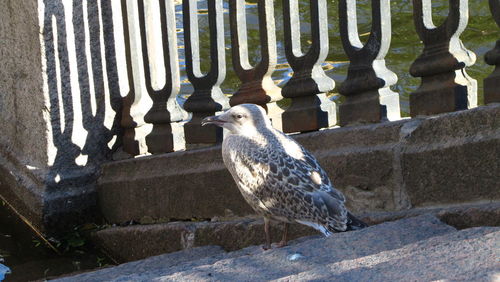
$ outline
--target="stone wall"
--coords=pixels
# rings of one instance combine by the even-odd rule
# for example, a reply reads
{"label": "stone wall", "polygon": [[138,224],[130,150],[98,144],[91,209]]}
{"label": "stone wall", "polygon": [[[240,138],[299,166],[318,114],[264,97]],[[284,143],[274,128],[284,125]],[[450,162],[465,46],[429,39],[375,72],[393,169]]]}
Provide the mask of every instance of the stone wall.
{"label": "stone wall", "polygon": [[[430,207],[494,201],[500,200],[499,178],[498,174],[500,163],[500,103],[474,109],[429,117],[422,117],[378,124],[329,129],[293,136],[313,153],[331,178],[335,186],[346,195],[348,207],[355,213],[404,210],[413,207]],[[132,220],[147,223],[177,219],[189,220],[193,218],[204,219],[251,215],[253,212],[241,197],[230,174],[223,165],[219,146],[205,149],[139,158],[105,164],[98,185],[99,205],[106,219],[112,223],[120,223]]]}
{"label": "stone wall", "polygon": [[96,214],[95,181],[100,164],[109,158],[113,146],[119,142],[116,137],[119,121],[116,114],[120,108],[121,102],[120,75],[118,69],[120,54],[123,43],[115,43],[115,22],[121,23],[121,15],[113,15],[111,5],[120,5],[114,1],[85,1],[57,0],[21,1],[7,0],[0,3],[0,114],[0,130],[4,133],[0,137],[0,196],[42,231],[64,229],[67,222],[73,223],[90,219]]}

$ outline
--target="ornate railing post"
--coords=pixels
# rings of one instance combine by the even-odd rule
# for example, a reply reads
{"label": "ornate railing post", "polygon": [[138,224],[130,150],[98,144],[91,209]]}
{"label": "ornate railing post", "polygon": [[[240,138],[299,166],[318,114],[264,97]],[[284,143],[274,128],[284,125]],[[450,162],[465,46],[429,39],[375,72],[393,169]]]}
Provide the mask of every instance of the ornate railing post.
{"label": "ornate railing post", "polygon": [[372,0],[372,26],[368,42],[363,46],[360,40],[357,27],[356,6],[356,1],[340,0],[339,7],[340,33],[344,49],[350,60],[347,78],[339,88],[339,93],[346,96],[346,100],[339,106],[339,124],[343,126],[354,123],[373,122],[378,122],[382,119],[394,120],[400,118],[399,95],[389,88],[397,82],[397,76],[386,67],[384,58],[389,48],[391,37],[390,0]]}
{"label": "ornate railing post", "polygon": [[[484,103],[486,104],[496,102],[500,102],[500,40],[498,40],[494,48],[486,53],[485,58],[486,63],[490,65],[494,65],[495,67],[494,71],[488,77],[484,79]],[[500,0],[489,0],[489,4],[492,15],[494,19],[498,26],[500,26]]]}
{"label": "ornate railing post", "polygon": [[125,57],[127,70],[128,90],[128,94],[124,96],[123,103],[121,125],[124,129],[123,138],[123,147],[124,151],[132,155],[139,155],[147,152],[147,148],[145,143],[144,138],[151,129],[149,125],[144,122],[144,117],[151,105],[150,99],[146,98],[140,87],[141,83],[140,48],[140,37],[137,25],[137,10],[135,7],[136,2],[132,1],[122,0],[121,4],[123,24]]}
{"label": "ornate railing post", "polygon": [[225,109],[229,107],[228,100],[224,95],[219,87],[225,77],[225,56],[223,16],[223,9],[222,0],[211,0],[207,1],[208,7],[209,31],[210,35],[210,69],[207,74],[203,75],[200,68],[200,52],[199,47],[200,43],[199,36],[197,8],[197,0],[183,0],[183,15],[185,43],[186,71],[188,77],[194,88],[194,91],[187,100],[184,105],[184,109],[192,113],[192,119],[185,126],[185,136],[187,144],[209,144],[218,142],[222,140],[222,130],[213,125],[201,127],[201,120],[205,117]]}
{"label": "ornate railing post", "polygon": [[[153,124],[152,130],[146,137],[146,144],[150,153],[162,153],[174,151],[174,147],[177,149],[183,147],[183,138],[182,125],[178,122],[182,121],[185,114],[179,105],[176,100],[180,87],[180,79],[178,58],[176,33],[175,12],[173,1],[158,0],[160,21],[155,23],[151,12],[153,8],[145,9],[145,0],[138,0],[139,22],[141,38],[142,55],[146,89],[153,102],[152,108],[148,111],[144,118],[147,123]],[[150,63],[150,56],[152,61],[163,62],[165,77],[165,83],[163,87],[159,89],[154,89],[151,70],[153,67]],[[154,40],[161,40],[163,56],[157,57],[155,52],[149,52],[148,45],[153,44]],[[159,39],[153,29],[153,25],[159,25],[161,32]],[[150,1],[150,6],[154,1]]]}
{"label": "ornate railing post", "polygon": [[276,124],[276,119],[278,119],[282,112],[275,102],[282,98],[281,94],[281,90],[273,81],[271,75],[275,68],[277,62],[276,41],[274,11],[274,0],[258,0],[258,10],[261,51],[261,60],[253,68],[249,62],[245,1],[243,0],[230,0],[230,13],[231,45],[233,65],[236,74],[243,83],[230,99],[230,106],[245,103],[251,103],[258,104],[266,108],[276,127],[281,127],[281,124]]}
{"label": "ornate railing post", "polygon": [[326,0],[310,0],[312,40],[311,46],[306,54],[301,53],[298,0],[283,0],[285,47],[285,51],[287,59],[294,72],[293,76],[282,89],[282,95],[287,98],[292,98],[292,105],[283,113],[283,132],[303,132],[316,130],[320,128],[330,126],[336,124],[336,113],[335,104],[327,98],[325,93],[333,89],[335,84],[324,72],[321,65],[326,58],[328,51],[328,40],[327,7]]}
{"label": "ornate railing post", "polygon": [[444,23],[437,27],[432,23],[432,9],[430,0],[413,0],[414,10],[414,20],[417,32],[424,45],[423,53],[417,58],[410,68],[411,76],[422,78],[421,85],[414,93],[410,94],[410,113],[412,117],[419,115],[429,115],[471,108],[477,106],[477,82],[466,74],[465,67],[474,64],[476,58],[474,53],[465,48],[459,37],[466,27],[468,20],[468,0],[449,0],[449,14]]}

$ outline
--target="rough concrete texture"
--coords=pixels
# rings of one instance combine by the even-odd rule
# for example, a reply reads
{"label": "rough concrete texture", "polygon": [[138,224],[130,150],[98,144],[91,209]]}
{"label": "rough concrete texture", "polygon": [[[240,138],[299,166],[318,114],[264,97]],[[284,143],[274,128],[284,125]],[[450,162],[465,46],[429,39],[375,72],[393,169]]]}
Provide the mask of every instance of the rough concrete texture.
{"label": "rough concrete texture", "polygon": [[115,44],[115,22],[121,23],[120,18],[113,17],[110,1],[19,1],[7,0],[0,3],[0,82],[0,129],[3,134],[0,138],[0,176],[2,188],[0,196],[37,228],[43,232],[63,231],[68,225],[91,220],[97,212],[95,183],[101,163],[109,158],[111,148],[116,139],[118,124],[116,112],[121,104],[120,84],[127,85],[126,80],[118,81],[117,61],[123,61],[116,47],[124,44]]}
{"label": "rough concrete texture", "polygon": [[123,222],[131,220],[141,221],[145,216],[158,220],[199,218],[204,219],[211,218],[215,216],[224,216],[231,212],[237,215],[245,215],[253,213],[251,209],[242,198],[234,183],[233,179],[223,164],[219,146],[207,149],[182,152],[176,152],[164,155],[152,156],[115,162],[104,165],[103,174],[98,183],[99,191],[99,202],[102,212],[110,222]]}
{"label": "rough concrete texture", "polygon": [[[177,251],[187,248],[210,245],[217,245],[222,247],[227,251],[239,249],[252,245],[264,244],[263,221],[259,219],[241,218],[217,222],[179,222],[106,228],[93,234],[93,242],[102,249],[116,261],[124,262],[131,261],[165,253]],[[460,229],[481,226],[500,226],[500,202],[488,203],[441,208],[419,208],[401,211],[385,212],[374,212],[358,216],[369,225],[374,225],[389,221],[393,221],[405,218],[420,216],[426,214],[432,214],[447,224]],[[299,224],[290,226],[290,239],[314,234],[320,234],[311,228]],[[282,232],[282,224],[271,224],[272,239],[276,242],[280,240]]]}
{"label": "rough concrete texture", "polygon": [[282,281],[327,280],[334,281],[434,281],[438,280],[471,281],[498,281],[500,274],[500,266],[498,262],[499,255],[498,246],[500,242],[500,228],[486,227],[480,227],[449,234],[410,244],[400,249],[385,251],[370,256],[344,261],[325,264],[321,267],[298,274],[291,275],[277,280]]}
{"label": "rough concrete texture", "polygon": [[393,221],[405,218],[418,216],[426,214],[432,214],[447,224],[459,229],[483,226],[500,226],[500,202],[492,202],[490,203],[466,204],[455,206],[428,208],[415,208],[407,210],[397,211],[368,213],[357,216],[369,225],[373,225],[389,221]]}
{"label": "rough concrete texture", "polygon": [[[311,238],[294,241],[287,247],[263,251],[259,245],[228,253],[222,253],[216,248],[212,256],[200,255],[200,259],[195,259],[187,262],[183,258],[185,251],[160,256],[76,276],[64,278],[57,281],[100,281],[104,280],[109,281],[177,281],[181,280],[196,281],[259,281],[277,279],[297,281],[297,280],[384,281],[427,281],[439,279],[486,281],[495,277],[500,270],[498,263],[500,236],[500,227],[481,227],[459,231],[443,223],[431,215],[425,215],[381,224],[357,231],[335,234],[328,238]],[[185,254],[192,258],[191,250]],[[204,248],[195,251],[203,253]]]}
{"label": "rough concrete texture", "polygon": [[[500,199],[499,179],[500,147],[500,103],[474,109],[424,118],[361,126],[330,129],[293,136],[313,153],[330,176],[336,187],[346,195],[348,207],[356,213],[379,211],[392,211],[424,206]],[[150,217],[154,220],[205,218],[223,216],[229,211],[239,216],[253,213],[240,195],[232,178],[223,165],[219,146],[203,149],[127,160],[105,164],[98,186],[98,191],[101,210],[109,222],[120,223],[132,220],[139,221],[144,217]]]}
{"label": "rough concrete texture", "polygon": [[0,2],[0,66],[0,121],[0,144],[8,148],[1,148],[0,153],[4,154],[3,149],[7,149],[7,152],[15,152],[21,165],[30,165],[32,170],[43,169],[47,167],[47,141],[46,134],[47,126],[46,122],[47,114],[43,92],[42,65],[40,41],[40,31],[38,23],[38,1],[26,1],[6,0]]}
{"label": "rough concrete texture", "polygon": [[[203,247],[193,248],[173,253],[156,256],[145,259],[127,263],[121,264],[115,267],[105,268],[97,272],[99,273],[99,281],[106,281],[114,279],[116,276],[116,272],[121,273],[121,275],[133,275],[137,270],[145,271],[154,270],[160,267],[171,267],[199,260],[208,257],[217,257],[222,258],[225,252],[220,246],[205,246]],[[89,279],[89,273],[80,276],[83,280],[82,281]],[[113,271],[109,270],[113,269]]]}
{"label": "rough concrete texture", "polygon": [[47,167],[46,111],[43,93],[42,66],[40,57],[41,53],[37,12],[38,8],[37,1],[21,1],[8,0],[0,2],[0,129],[0,183],[1,187],[0,196],[18,209],[23,215],[40,219],[42,202],[43,185],[40,185],[43,173]]}
{"label": "rough concrete texture", "polygon": [[405,138],[405,145],[402,150],[401,161],[405,188],[413,206],[427,206],[485,200],[500,199],[500,109],[498,105],[494,107],[483,107],[465,111],[447,114],[445,118],[439,117],[422,119],[419,125],[409,134]]}
{"label": "rough concrete texture", "polygon": [[[218,245],[228,252],[252,245],[264,244],[264,225],[261,219],[242,219],[233,221],[215,222],[180,222],[146,225],[136,225],[124,227],[113,227],[96,232],[93,236],[94,243],[107,252],[114,260],[122,262],[136,260],[160,254],[173,252],[189,248],[210,245]],[[289,238],[292,239],[315,234],[319,234],[314,229],[301,225],[292,225],[289,230]],[[282,224],[271,224],[271,239],[277,243],[282,237]]]}

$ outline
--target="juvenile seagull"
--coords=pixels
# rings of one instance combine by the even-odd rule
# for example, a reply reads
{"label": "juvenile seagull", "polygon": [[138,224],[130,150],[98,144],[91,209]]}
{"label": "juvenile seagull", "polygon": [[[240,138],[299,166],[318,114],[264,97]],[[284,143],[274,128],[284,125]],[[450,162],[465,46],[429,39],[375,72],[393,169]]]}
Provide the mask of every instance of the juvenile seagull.
{"label": "juvenile seagull", "polygon": [[344,204],[345,199],[341,192],[334,188],[325,172],[314,157],[292,138],[273,128],[270,121],[262,107],[252,104],[243,104],[233,107],[223,114],[205,118],[201,124],[214,124],[229,130],[229,134],[223,139],[222,152],[224,163],[232,175],[243,197],[256,212],[264,217],[266,242],[263,249],[269,249],[271,245],[269,230],[269,221],[274,220],[284,222],[284,230],[282,241],[278,243],[278,247],[286,246],[287,242],[288,223],[298,223],[310,226],[318,230],[327,237],[333,233],[362,228],[368,226],[348,212]]}

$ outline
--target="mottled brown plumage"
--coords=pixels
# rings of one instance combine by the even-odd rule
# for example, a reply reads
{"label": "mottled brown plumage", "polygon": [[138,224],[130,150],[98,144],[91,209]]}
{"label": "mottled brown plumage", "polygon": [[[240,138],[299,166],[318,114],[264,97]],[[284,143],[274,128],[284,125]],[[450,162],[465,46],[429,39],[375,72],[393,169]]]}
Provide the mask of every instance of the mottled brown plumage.
{"label": "mottled brown plumage", "polygon": [[269,230],[269,220],[277,220],[285,223],[285,230],[284,237],[280,245],[286,245],[287,223],[298,223],[310,226],[320,231],[327,236],[334,232],[339,232],[358,227],[365,227],[364,223],[357,220],[348,212],[344,204],[345,200],[344,195],[334,188],[327,175],[312,155],[293,139],[273,128],[263,108],[252,104],[243,104],[234,107],[222,115],[206,118],[203,123],[212,123],[230,130],[223,140],[222,151],[224,162],[234,179],[243,197],[255,211],[265,219],[266,243],[265,249],[270,247]]}

